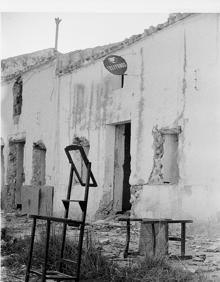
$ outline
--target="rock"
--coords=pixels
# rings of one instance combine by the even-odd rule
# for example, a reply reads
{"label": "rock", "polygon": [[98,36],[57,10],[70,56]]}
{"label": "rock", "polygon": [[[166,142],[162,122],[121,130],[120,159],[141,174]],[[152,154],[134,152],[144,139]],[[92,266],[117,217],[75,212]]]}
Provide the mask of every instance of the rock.
{"label": "rock", "polygon": [[204,262],[206,258],[206,255],[205,257],[197,256],[195,257],[191,260],[198,262]]}
{"label": "rock", "polygon": [[196,271],[196,269],[192,267],[187,267],[187,270],[192,273],[195,273]]}
{"label": "rock", "polygon": [[210,252],[214,252],[212,253],[220,252],[220,246],[216,246],[218,247],[214,246],[209,248],[205,251]]}
{"label": "rock", "polygon": [[2,248],[6,246],[7,244],[2,238],[1,242],[1,246]]}
{"label": "rock", "polygon": [[105,239],[99,239],[99,241],[102,245],[106,245],[110,244],[110,240],[107,238]]}

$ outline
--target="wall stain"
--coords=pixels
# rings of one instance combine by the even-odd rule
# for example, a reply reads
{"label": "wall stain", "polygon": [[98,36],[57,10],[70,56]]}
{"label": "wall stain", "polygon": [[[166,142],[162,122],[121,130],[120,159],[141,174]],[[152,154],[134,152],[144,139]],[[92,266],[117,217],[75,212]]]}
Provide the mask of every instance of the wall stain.
{"label": "wall stain", "polygon": [[183,106],[181,112],[178,116],[174,122],[174,126],[177,126],[180,119],[181,120],[183,118],[185,110],[186,102],[186,96],[187,82],[186,78],[187,70],[187,57],[186,40],[186,35],[184,30],[184,38],[183,42],[184,46],[184,50],[183,67],[183,71],[182,86],[182,90]]}
{"label": "wall stain", "polygon": [[106,122],[107,114],[108,97],[109,89],[110,87],[109,82],[107,79],[104,84],[104,95],[101,96],[102,100],[101,106],[102,106],[103,113],[102,120],[102,124],[104,124]]}
{"label": "wall stain", "polygon": [[97,84],[96,95],[96,105],[95,120],[95,127],[96,129],[100,127],[101,119],[101,97],[103,90],[101,86],[100,88],[100,84]]}
{"label": "wall stain", "polygon": [[85,100],[85,86],[82,84],[77,84],[76,89],[76,119],[76,123],[80,125],[80,129],[83,125],[83,122],[85,109],[86,105]]}
{"label": "wall stain", "polygon": [[[143,127],[143,120],[144,102],[144,63],[143,52],[143,48],[140,49],[141,63],[140,81],[140,98],[138,104],[138,120],[137,137],[137,141],[138,147],[139,147],[142,141]],[[137,158],[136,163],[137,170],[140,170],[139,159],[140,158]],[[137,147],[137,152],[139,151]]]}
{"label": "wall stain", "polygon": [[88,130],[91,129],[92,119],[92,108],[93,104],[94,88],[94,83],[92,80],[92,83],[90,93],[89,109],[88,124],[87,128]]}
{"label": "wall stain", "polygon": [[71,122],[72,114],[71,110],[72,106],[72,95],[71,91],[72,87],[72,75],[70,76],[69,85],[69,103],[68,118],[68,139],[70,143],[71,139],[71,135],[70,133],[71,127]]}

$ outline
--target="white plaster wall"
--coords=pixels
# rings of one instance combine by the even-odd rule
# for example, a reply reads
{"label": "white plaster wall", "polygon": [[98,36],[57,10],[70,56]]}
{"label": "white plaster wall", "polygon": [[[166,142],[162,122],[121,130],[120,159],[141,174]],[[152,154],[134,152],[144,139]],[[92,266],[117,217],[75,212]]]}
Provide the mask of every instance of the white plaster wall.
{"label": "white plaster wall", "polygon": [[[64,165],[60,169],[60,187],[62,187],[58,192],[56,201],[58,206],[59,198],[63,197],[66,192],[69,167],[66,156],[63,153],[63,148],[72,142],[74,136],[83,137],[87,138],[90,143],[90,149],[88,157],[92,162],[92,169],[98,184],[98,188],[91,188],[90,191],[88,211],[88,215],[92,218],[99,207],[101,200],[105,197],[109,202],[113,196],[114,151],[114,124],[118,122],[129,121],[131,118],[132,89],[127,83],[124,89],[113,90],[118,83],[118,77],[113,84],[109,83],[109,72],[104,69],[101,59],[95,64],[81,69],[68,75],[61,77],[60,82],[60,92],[62,97],[60,107],[60,152],[61,162]],[[73,196],[82,197],[82,193],[78,192],[84,188],[74,187]],[[77,90],[77,84],[84,87],[84,93]],[[131,81],[126,77],[127,82]],[[116,78],[112,75],[113,80]]]}
{"label": "white plaster wall", "polygon": [[[219,220],[220,210],[219,206],[220,198],[219,181],[220,161],[219,147],[220,141],[220,118],[219,114],[220,100],[219,94],[220,88],[219,76],[220,70],[219,49],[220,51],[219,36],[220,16],[216,14],[205,14],[191,17],[167,30],[166,41],[162,41],[163,33],[155,35],[155,44],[157,36],[159,45],[151,46],[150,50],[159,54],[161,65],[157,64],[159,80],[154,79],[152,93],[156,90],[161,95],[153,102],[162,101],[159,106],[155,104],[145,108],[145,120],[150,120],[150,127],[157,123],[159,127],[181,125],[183,132],[180,136],[179,147],[179,157],[180,179],[178,186],[163,185],[153,186],[148,185],[144,186],[134,207],[136,214],[166,217],[189,217],[199,220]],[[147,129],[145,134],[145,144],[148,149],[152,140],[150,133]],[[156,62],[156,56],[151,55],[152,62]],[[170,93],[169,99],[166,93],[167,89]],[[168,58],[166,65],[162,63]],[[146,159],[150,159],[150,153]],[[164,98],[173,100],[162,100]]]}
{"label": "white plaster wall", "polygon": [[[112,90],[107,85],[107,78],[109,74],[104,68],[101,60],[87,67],[82,68],[68,75],[62,76],[60,80],[60,89],[62,96],[60,119],[61,148],[72,141],[74,135],[86,137],[90,143],[90,150],[89,157],[92,162],[93,171],[98,181],[98,188],[91,189],[89,207],[89,215],[92,217],[102,201],[103,197],[112,198],[112,184],[109,176],[106,172],[107,161],[112,161],[114,142],[113,138],[108,142],[110,127],[117,123],[131,121],[131,168],[130,185],[136,185],[140,184],[144,185],[138,199],[133,206],[135,214],[144,215],[181,217],[185,216],[200,219],[216,218],[218,214],[219,191],[218,187],[219,179],[220,158],[218,153],[220,141],[219,124],[219,82],[218,78],[219,70],[219,14],[205,14],[192,16],[152,35],[115,54],[124,56],[128,64],[128,69],[124,89]],[[152,130],[154,126],[171,128],[181,126],[183,131],[180,135],[179,146],[179,161],[180,179],[178,185],[148,185],[148,181],[153,165],[153,141]],[[65,155],[63,155],[64,166],[60,174],[62,179],[66,179],[67,171]],[[84,87],[84,92],[77,93],[77,83]],[[112,165],[108,174],[113,175]]]}
{"label": "white plaster wall", "polygon": [[[132,185],[147,183],[153,165],[152,134],[152,128],[157,124],[160,126],[171,126],[174,122],[178,114],[178,90],[181,91],[181,75],[183,71],[182,60],[181,56],[183,48],[183,38],[173,30],[167,40],[167,31],[161,31],[162,38],[157,38],[156,35],[139,43],[137,43],[124,50],[117,53],[125,58],[128,64],[127,76],[125,76],[125,85],[123,89],[111,90],[111,85],[107,86],[109,74],[104,68],[101,60],[94,64],[74,72],[72,74],[61,77],[60,87],[62,95],[61,118],[60,130],[62,130],[63,144],[61,148],[73,139],[74,135],[86,137],[90,143],[90,150],[89,157],[93,164],[93,170],[98,182],[98,188],[91,189],[89,210],[89,214],[93,215],[98,208],[102,199],[108,192],[110,199],[113,195],[112,190],[113,184],[110,180],[111,177],[113,182],[114,135],[114,129],[111,133],[112,138],[108,144],[109,136],[108,131],[110,126],[122,122],[131,121],[131,167],[132,171],[130,181]],[[170,44],[169,57],[165,51],[160,51],[161,45],[161,40],[165,42],[169,41],[173,39],[178,43],[176,47]],[[77,93],[77,84],[84,86],[84,93]],[[63,170],[63,179],[67,178],[67,168]],[[108,161],[112,162],[110,165],[109,175],[107,176],[106,169],[109,165]]]}
{"label": "white plaster wall", "polygon": [[[10,138],[15,140],[23,138],[26,141],[24,151],[24,162],[25,184],[30,184],[32,176],[32,157],[33,143],[37,141],[42,140],[46,147],[46,184],[54,186],[55,184],[55,169],[54,164],[56,157],[55,151],[56,138],[55,134],[56,122],[56,108],[57,98],[55,80],[54,64],[51,63],[22,75],[23,83],[23,90],[22,95],[23,99],[22,108],[22,112],[20,116],[18,125],[13,123],[13,94],[12,89],[15,81],[5,82],[2,83],[1,100],[1,136],[3,137],[5,145],[4,150],[4,155],[6,170],[5,169],[7,175],[8,143]],[[7,179],[5,179],[5,184],[7,184]]]}

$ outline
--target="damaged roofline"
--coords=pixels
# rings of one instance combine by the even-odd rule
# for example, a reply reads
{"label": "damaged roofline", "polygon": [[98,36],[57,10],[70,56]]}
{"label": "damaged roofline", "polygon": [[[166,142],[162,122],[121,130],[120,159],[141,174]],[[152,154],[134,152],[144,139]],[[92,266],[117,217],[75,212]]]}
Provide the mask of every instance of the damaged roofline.
{"label": "damaged roofline", "polygon": [[[150,26],[149,28],[144,30],[144,33],[136,35],[132,35],[130,38],[126,38],[126,39],[120,42],[107,45],[103,46],[103,47],[100,51],[96,52],[90,56],[84,56],[83,58],[83,51],[85,50],[79,51],[80,55],[80,59],[76,61],[74,61],[68,60],[68,64],[64,66],[62,66],[56,70],[56,74],[59,76],[63,76],[63,75],[71,73],[83,67],[84,67],[88,66],[112,53],[119,51],[144,39],[152,35],[157,32],[165,29],[165,28],[170,26],[188,17],[194,15],[198,15],[194,13],[174,13],[170,15],[168,19],[165,23],[159,24],[155,27],[154,26]],[[74,52],[70,52],[68,53],[60,55],[64,57],[70,55]],[[97,48],[96,46],[95,48],[91,48],[91,50],[93,50]]]}
{"label": "damaged roofline", "polygon": [[30,71],[40,67],[49,63],[55,60],[57,57],[58,52],[53,48],[47,48],[49,49],[45,49],[34,52],[5,59],[1,60],[1,71],[2,75],[1,78],[2,82],[8,82]]}
{"label": "damaged roofline", "polygon": [[[70,73],[81,68],[82,67],[87,66],[104,57],[114,52],[118,51],[136,43],[157,32],[163,30],[168,27],[192,15],[196,15],[193,13],[172,13],[169,17],[165,23],[159,24],[155,27],[151,26],[142,33],[137,35],[133,35],[120,42],[92,48],[88,48],[83,50],[77,50],[63,54],[57,51],[53,48],[43,50],[10,58],[1,61],[2,81],[10,81],[18,76],[37,68],[54,60],[58,57],[61,63],[56,71],[57,76],[61,76]],[[66,65],[64,64],[66,59],[67,61]],[[30,60],[30,63],[27,61]]]}

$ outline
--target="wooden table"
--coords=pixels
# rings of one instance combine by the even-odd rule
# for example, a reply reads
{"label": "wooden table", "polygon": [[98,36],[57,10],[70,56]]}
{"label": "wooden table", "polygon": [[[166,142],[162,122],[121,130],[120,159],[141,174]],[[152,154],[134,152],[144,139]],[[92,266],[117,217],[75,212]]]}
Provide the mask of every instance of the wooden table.
{"label": "wooden table", "polygon": [[[167,256],[168,254],[168,240],[173,241],[180,241],[181,243],[181,247],[180,256],[174,256],[183,259],[190,259],[193,257],[185,254],[186,231],[186,225],[187,223],[191,223],[194,221],[190,220],[176,219],[175,220],[171,219],[163,219],[141,218],[137,218],[123,217],[118,219],[120,220],[118,221],[126,222],[127,224],[126,244],[124,252],[124,258],[128,257],[129,251],[128,253],[129,248],[130,238],[130,225],[131,221],[135,222],[140,222],[144,224],[151,224],[152,228],[152,232],[154,240],[154,252],[156,248],[156,243],[155,224],[161,223],[165,224],[165,234],[167,245]],[[168,236],[169,224],[175,224],[173,223],[181,224],[181,232],[180,237],[170,236]]]}

